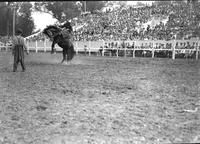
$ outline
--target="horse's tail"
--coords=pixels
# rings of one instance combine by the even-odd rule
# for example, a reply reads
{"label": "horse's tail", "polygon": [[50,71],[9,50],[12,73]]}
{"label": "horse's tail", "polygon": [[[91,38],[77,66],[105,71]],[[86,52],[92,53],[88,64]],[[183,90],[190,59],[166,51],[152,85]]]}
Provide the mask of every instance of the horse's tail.
{"label": "horse's tail", "polygon": [[72,60],[76,53],[74,49],[74,47],[73,42],[68,50],[67,60]]}
{"label": "horse's tail", "polygon": [[74,49],[74,45],[73,44],[71,45],[72,49],[71,47],[72,51],[72,59],[74,57],[76,53]]}

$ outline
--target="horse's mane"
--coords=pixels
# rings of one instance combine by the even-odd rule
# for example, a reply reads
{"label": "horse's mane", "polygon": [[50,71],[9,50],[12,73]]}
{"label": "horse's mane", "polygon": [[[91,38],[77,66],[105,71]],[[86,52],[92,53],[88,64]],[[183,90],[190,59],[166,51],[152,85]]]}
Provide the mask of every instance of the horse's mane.
{"label": "horse's mane", "polygon": [[54,25],[49,25],[42,31],[44,32],[50,29],[54,29],[59,31],[62,30],[58,27]]}
{"label": "horse's mane", "polygon": [[48,32],[46,31],[50,30],[51,32],[52,29],[56,31],[60,31],[62,30],[58,27],[54,25],[48,25],[43,31],[44,34],[48,35]]}
{"label": "horse's mane", "polygon": [[59,31],[59,28],[57,26],[53,25],[49,25],[44,29],[49,29],[53,28],[54,29],[58,29]]}

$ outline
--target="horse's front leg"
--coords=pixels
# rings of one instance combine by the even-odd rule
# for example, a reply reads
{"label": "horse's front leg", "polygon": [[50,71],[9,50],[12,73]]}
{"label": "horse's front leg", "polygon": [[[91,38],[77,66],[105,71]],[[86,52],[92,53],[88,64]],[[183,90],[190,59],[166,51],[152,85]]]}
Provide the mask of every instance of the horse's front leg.
{"label": "horse's front leg", "polygon": [[56,40],[54,40],[51,46],[51,54],[53,54],[54,53],[55,41]]}

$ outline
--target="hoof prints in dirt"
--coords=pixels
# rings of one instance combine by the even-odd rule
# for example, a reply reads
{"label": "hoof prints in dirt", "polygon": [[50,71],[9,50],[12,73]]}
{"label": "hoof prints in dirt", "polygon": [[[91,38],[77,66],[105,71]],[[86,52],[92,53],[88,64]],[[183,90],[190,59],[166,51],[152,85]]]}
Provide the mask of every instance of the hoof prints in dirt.
{"label": "hoof prints in dirt", "polygon": [[36,66],[49,65],[58,65],[59,63],[54,62],[56,63],[50,62],[28,62],[27,64],[31,66]]}
{"label": "hoof prints in dirt", "polygon": [[48,108],[46,106],[38,105],[40,106],[36,106],[37,111],[44,111]]}

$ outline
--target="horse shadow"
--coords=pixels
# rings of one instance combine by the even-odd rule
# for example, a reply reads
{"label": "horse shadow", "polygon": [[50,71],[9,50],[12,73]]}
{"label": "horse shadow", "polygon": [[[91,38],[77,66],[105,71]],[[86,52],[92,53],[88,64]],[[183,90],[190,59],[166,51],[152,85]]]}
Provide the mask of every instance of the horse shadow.
{"label": "horse shadow", "polygon": [[27,62],[27,64],[26,65],[31,67],[34,66],[49,66],[47,65],[51,66],[55,65],[59,65],[62,63],[56,62]]}

